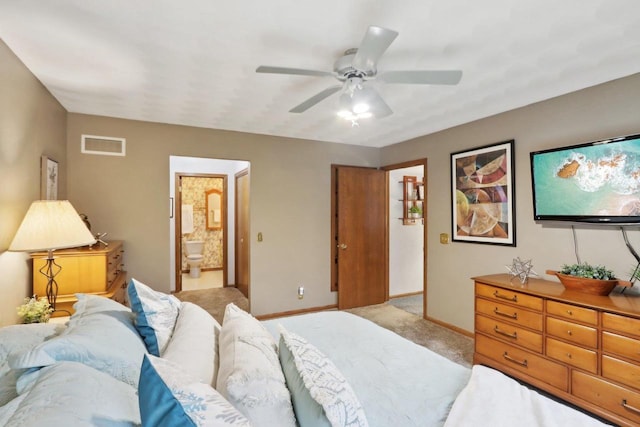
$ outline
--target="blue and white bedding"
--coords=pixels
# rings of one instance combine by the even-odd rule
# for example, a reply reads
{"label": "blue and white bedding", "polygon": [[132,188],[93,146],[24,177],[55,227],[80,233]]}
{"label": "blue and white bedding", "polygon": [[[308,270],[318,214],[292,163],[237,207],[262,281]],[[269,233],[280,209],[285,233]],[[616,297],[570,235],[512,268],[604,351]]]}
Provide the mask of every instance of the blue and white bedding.
{"label": "blue and white bedding", "polygon": [[[369,426],[476,426],[525,425],[530,426],[601,425],[588,416],[525,389],[515,381],[491,369],[477,366],[470,370],[369,321],[349,313],[333,311],[306,314],[261,322],[232,304],[228,305],[222,326],[202,308],[183,301],[161,357],[154,357],[135,321],[139,314],[111,300],[95,296],[78,295],[79,303],[67,326],[48,324],[22,325],[0,328],[0,425],[31,426],[45,421],[51,425],[88,426],[114,425],[123,426],[242,426],[267,427],[298,426],[364,427]],[[167,322],[146,322],[144,334],[157,334],[156,326],[166,328]],[[154,305],[139,304],[138,311]]]}
{"label": "blue and white bedding", "polygon": [[469,380],[470,370],[365,319],[345,312],[328,311],[276,319],[263,322],[275,338],[279,336],[278,324],[305,338],[312,343],[332,361],[348,381],[361,403],[370,426],[439,426],[443,424],[456,397]]}

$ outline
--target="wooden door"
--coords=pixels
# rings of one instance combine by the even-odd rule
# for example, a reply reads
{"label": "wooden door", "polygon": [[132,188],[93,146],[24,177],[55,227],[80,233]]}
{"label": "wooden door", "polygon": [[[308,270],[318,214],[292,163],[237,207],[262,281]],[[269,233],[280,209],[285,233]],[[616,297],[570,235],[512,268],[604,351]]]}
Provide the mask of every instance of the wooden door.
{"label": "wooden door", "polygon": [[236,219],[235,242],[235,283],[237,288],[249,299],[249,283],[250,279],[249,248],[250,239],[249,220],[249,200],[250,196],[249,189],[249,170],[246,169],[235,175],[236,183],[236,206],[235,213]]}
{"label": "wooden door", "polygon": [[335,198],[334,202],[335,222],[335,266],[339,309],[351,308],[382,303],[387,300],[387,269],[387,195],[386,172],[374,169],[342,166],[336,166],[334,170]]}

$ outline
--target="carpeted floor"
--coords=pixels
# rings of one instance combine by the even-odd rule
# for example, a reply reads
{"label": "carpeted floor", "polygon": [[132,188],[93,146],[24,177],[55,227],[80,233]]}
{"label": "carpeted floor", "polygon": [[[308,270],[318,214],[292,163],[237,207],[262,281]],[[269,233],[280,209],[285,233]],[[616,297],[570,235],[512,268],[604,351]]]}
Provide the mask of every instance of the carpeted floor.
{"label": "carpeted floor", "polygon": [[420,317],[423,317],[423,295],[421,292],[420,294],[402,297],[391,298],[388,303],[403,310],[407,311]]}
{"label": "carpeted floor", "polygon": [[179,300],[191,302],[203,308],[207,311],[222,325],[226,305],[232,302],[245,311],[249,310],[248,300],[239,290],[234,287],[225,287],[223,288],[215,288],[198,290],[184,291],[178,292],[174,294]]}
{"label": "carpeted floor", "polygon": [[[400,301],[402,298],[393,299],[388,303],[346,310],[351,313],[367,319],[439,354],[455,362],[468,367],[472,366],[474,344],[473,339],[421,318],[421,301],[418,305],[415,297],[406,297],[414,300],[412,304]],[[178,299],[194,303],[202,307],[210,313],[218,322],[222,323],[226,305],[231,302],[248,311],[248,301],[240,291],[232,287],[185,291],[174,294]],[[420,306],[420,316],[405,310],[412,305],[415,309],[416,305]],[[394,307],[394,302],[399,303],[403,308]]]}

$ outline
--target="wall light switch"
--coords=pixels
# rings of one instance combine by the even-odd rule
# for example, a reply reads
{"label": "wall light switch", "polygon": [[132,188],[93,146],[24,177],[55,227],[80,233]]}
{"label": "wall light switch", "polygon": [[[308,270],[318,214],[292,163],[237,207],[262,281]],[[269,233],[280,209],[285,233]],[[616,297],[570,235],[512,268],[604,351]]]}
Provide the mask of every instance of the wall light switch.
{"label": "wall light switch", "polygon": [[443,244],[448,244],[449,242],[449,235],[446,233],[441,233],[440,236],[440,243]]}
{"label": "wall light switch", "polygon": [[257,235],[257,240],[258,242],[262,242],[263,240],[263,236],[261,232],[260,231]]}
{"label": "wall light switch", "polygon": [[305,287],[301,286],[299,287],[298,288],[298,299],[303,299],[304,297],[304,288]]}

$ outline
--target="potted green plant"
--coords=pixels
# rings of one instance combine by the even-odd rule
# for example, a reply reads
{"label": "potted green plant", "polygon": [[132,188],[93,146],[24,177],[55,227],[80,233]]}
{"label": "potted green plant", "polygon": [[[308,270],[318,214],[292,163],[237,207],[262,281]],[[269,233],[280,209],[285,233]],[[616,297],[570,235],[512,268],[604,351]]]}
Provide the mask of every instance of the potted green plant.
{"label": "potted green plant", "polygon": [[409,213],[411,218],[419,218],[422,216],[422,212],[421,208],[417,205],[414,205],[409,208]]}
{"label": "potted green plant", "polygon": [[603,266],[598,265],[594,266],[586,263],[564,264],[559,272],[557,271],[548,270],[547,273],[556,275],[566,289],[573,290],[598,295],[608,295],[616,285],[631,286],[630,282],[615,278],[613,271]]}

